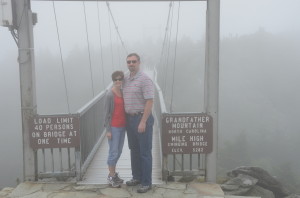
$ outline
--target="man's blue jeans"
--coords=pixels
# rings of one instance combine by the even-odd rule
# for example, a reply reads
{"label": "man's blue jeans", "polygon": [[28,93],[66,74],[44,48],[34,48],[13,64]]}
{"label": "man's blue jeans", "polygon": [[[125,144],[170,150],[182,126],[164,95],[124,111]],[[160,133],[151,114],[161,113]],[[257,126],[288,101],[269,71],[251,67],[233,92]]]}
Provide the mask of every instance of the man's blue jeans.
{"label": "man's blue jeans", "polygon": [[119,159],[122,152],[123,147],[124,143],[125,135],[125,127],[111,127],[112,138],[110,139],[108,139],[109,147],[109,152],[108,156],[107,163],[109,166],[116,166],[117,162]]}
{"label": "man's blue jeans", "polygon": [[139,180],[143,186],[147,186],[152,184],[152,141],[153,129],[154,119],[152,113],[148,118],[146,124],[146,128],[144,133],[138,133],[138,126],[141,120],[142,114],[132,116],[128,115],[126,117],[126,121],[127,126],[126,126],[128,141],[131,157],[131,166],[133,179]]}

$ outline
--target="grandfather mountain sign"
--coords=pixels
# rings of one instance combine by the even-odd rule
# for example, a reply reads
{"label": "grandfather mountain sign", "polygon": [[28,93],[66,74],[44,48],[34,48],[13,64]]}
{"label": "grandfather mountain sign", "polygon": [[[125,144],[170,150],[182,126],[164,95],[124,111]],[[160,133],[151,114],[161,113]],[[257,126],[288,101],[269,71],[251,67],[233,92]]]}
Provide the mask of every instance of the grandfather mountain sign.
{"label": "grandfather mountain sign", "polygon": [[198,114],[171,114],[163,116],[162,123],[162,148],[164,154],[183,154],[204,153],[208,153],[212,152],[213,128],[213,124],[212,117],[206,114],[202,113]]}

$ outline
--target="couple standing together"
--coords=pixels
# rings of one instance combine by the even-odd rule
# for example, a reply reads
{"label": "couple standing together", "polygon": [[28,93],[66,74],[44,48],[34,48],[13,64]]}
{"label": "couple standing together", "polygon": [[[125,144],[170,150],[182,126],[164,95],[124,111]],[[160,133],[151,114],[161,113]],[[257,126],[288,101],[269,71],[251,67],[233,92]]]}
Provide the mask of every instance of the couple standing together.
{"label": "couple standing together", "polygon": [[109,145],[109,151],[107,163],[108,164],[109,174],[107,180],[112,187],[119,187],[123,182],[116,171],[116,164],[122,152],[125,136],[125,131],[127,131],[128,144],[130,151],[131,161],[132,179],[126,182],[126,186],[135,186],[141,184],[137,190],[138,193],[144,193],[151,189],[152,181],[152,136],[154,119],[151,112],[152,110],[154,95],[154,86],[152,80],[144,73],[140,69],[140,58],[138,54],[133,53],[128,55],[126,60],[129,71],[131,71],[125,77],[123,71],[115,71],[112,75],[113,85],[112,89],[107,92],[106,97],[106,102],[105,106],[106,110],[105,127]]}

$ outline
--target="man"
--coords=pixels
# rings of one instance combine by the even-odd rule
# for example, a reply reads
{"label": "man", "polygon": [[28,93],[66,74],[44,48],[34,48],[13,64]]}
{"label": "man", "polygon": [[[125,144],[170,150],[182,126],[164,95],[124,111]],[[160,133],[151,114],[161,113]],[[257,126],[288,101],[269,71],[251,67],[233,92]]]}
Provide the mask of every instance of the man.
{"label": "man", "polygon": [[132,179],[126,182],[126,186],[134,186],[141,184],[137,191],[139,193],[144,193],[151,189],[152,181],[152,139],[154,119],[151,112],[152,110],[154,95],[154,86],[152,81],[144,72],[140,71],[140,58],[138,54],[132,53],[127,56],[127,65],[130,73],[126,75],[124,79],[123,89],[124,105],[125,103],[126,121],[127,125],[126,127],[131,159]]}

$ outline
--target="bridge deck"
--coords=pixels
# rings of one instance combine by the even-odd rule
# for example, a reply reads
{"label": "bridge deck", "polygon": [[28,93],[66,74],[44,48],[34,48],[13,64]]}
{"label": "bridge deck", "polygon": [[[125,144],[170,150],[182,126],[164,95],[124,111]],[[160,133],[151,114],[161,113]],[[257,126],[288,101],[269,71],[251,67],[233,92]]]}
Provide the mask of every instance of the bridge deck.
{"label": "bridge deck", "polygon": [[[87,170],[82,181],[78,184],[106,184],[107,182],[108,168],[107,164],[108,150],[108,143],[106,137],[102,142]],[[152,184],[159,184],[163,183],[161,179],[162,174],[161,173],[162,169],[161,164],[161,155],[160,146],[159,142],[160,142],[159,136],[156,130],[157,126],[157,122],[153,122],[155,123],[153,127],[154,131],[153,132],[153,137],[152,154],[153,158],[152,177]],[[120,177],[126,181],[131,179],[132,175],[131,176],[131,171],[130,152],[128,148],[127,136],[125,136],[125,140],[122,154],[117,164],[116,171],[119,172]],[[154,72],[147,70],[143,70],[153,81]]]}
{"label": "bridge deck", "polygon": [[[107,168],[108,147],[108,143],[106,137],[102,142],[87,170],[85,175],[83,176],[83,180],[78,183],[80,184],[107,184],[108,166]],[[153,138],[153,143],[152,152],[153,160],[152,177],[152,184],[159,184],[163,183],[161,179],[161,162],[160,153],[159,138],[154,125]],[[116,171],[119,172],[120,177],[126,181],[131,179],[132,176],[131,173],[130,152],[128,147],[127,136],[125,136],[125,140],[122,154],[117,164]]]}

